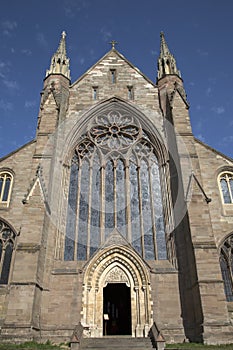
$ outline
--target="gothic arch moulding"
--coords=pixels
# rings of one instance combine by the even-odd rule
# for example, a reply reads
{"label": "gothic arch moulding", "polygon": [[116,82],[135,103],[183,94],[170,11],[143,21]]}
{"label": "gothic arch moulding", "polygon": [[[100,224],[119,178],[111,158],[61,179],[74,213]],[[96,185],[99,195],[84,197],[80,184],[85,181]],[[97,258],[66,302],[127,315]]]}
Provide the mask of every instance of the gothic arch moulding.
{"label": "gothic arch moulding", "polygon": [[100,249],[87,265],[84,273],[82,311],[82,323],[88,330],[84,336],[99,337],[103,336],[103,288],[112,283],[123,283],[130,288],[132,337],[140,337],[147,336],[152,323],[152,312],[151,307],[152,305],[148,267],[138,255],[131,248],[124,246],[111,246],[111,247]]}
{"label": "gothic arch moulding", "polygon": [[135,106],[120,98],[115,97],[100,102],[93,107],[92,107],[78,119],[78,121],[74,123],[68,135],[65,137],[63,146],[63,153],[62,157],[65,164],[69,163],[69,162],[76,147],[78,142],[88,130],[94,119],[100,116],[105,115],[111,111],[119,111],[122,115],[133,116],[134,120],[139,122],[143,130],[147,131],[150,137],[150,141],[153,143],[158,159],[161,164],[165,163],[168,159],[168,154],[164,140],[164,135],[161,135],[158,129],[144,113]]}

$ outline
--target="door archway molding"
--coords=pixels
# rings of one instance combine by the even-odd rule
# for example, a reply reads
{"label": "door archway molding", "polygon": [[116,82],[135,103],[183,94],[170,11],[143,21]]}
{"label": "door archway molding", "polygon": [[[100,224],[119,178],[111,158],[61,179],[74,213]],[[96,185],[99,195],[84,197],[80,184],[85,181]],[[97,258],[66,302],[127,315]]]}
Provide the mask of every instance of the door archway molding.
{"label": "door archway molding", "polygon": [[118,246],[113,246],[100,249],[87,265],[84,272],[82,304],[82,323],[85,329],[84,336],[89,337],[99,337],[103,336],[103,288],[109,283],[124,283],[130,287],[132,336],[140,337],[147,336],[152,322],[152,301],[150,289],[149,271],[149,267],[135,251],[129,246]]}

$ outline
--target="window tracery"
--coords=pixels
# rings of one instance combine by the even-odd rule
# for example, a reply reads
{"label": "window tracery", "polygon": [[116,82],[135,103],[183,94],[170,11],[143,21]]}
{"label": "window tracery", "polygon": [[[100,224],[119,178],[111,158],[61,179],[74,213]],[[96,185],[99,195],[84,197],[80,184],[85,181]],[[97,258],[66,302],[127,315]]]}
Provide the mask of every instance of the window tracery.
{"label": "window tracery", "polygon": [[222,245],[220,252],[220,265],[224,284],[224,288],[227,301],[233,301],[233,235],[230,235],[225,241]]}
{"label": "window tracery", "polygon": [[16,236],[13,230],[4,222],[0,220],[0,284],[7,284],[8,282],[13,251],[14,247],[15,239]]}
{"label": "window tracery", "polygon": [[225,172],[221,174],[220,173],[219,180],[220,188],[222,199],[224,204],[233,204],[233,173],[229,172]]}
{"label": "window tracery", "polygon": [[92,255],[111,233],[116,228],[132,245],[136,251],[148,260],[167,258],[161,189],[158,161],[151,143],[137,120],[130,115],[124,114],[119,111],[110,111],[108,114],[97,116],[89,128],[86,135],[76,148],[72,161],[70,175],[70,184],[68,200],[67,220],[64,256],[65,260],[86,260]]}

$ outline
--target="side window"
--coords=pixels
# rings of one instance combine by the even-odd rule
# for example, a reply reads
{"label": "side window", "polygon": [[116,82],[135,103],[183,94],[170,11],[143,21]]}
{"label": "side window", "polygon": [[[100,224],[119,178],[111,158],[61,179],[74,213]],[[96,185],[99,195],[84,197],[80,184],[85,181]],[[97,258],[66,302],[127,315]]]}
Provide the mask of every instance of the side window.
{"label": "side window", "polygon": [[222,245],[220,252],[220,264],[224,286],[225,293],[227,302],[228,301],[233,301],[233,277],[232,279],[233,273],[233,234],[226,239]]}
{"label": "side window", "polygon": [[13,251],[14,247],[15,239],[16,236],[14,231],[4,222],[0,219],[0,285],[3,284],[8,284],[9,277],[12,258]]}
{"label": "side window", "polygon": [[224,204],[233,204],[233,173],[231,172],[224,172],[219,175],[219,184],[222,200]]}
{"label": "side window", "polygon": [[2,172],[0,172],[0,204],[3,204],[7,206],[9,205],[11,193],[13,181],[13,177],[11,173],[6,171]]}

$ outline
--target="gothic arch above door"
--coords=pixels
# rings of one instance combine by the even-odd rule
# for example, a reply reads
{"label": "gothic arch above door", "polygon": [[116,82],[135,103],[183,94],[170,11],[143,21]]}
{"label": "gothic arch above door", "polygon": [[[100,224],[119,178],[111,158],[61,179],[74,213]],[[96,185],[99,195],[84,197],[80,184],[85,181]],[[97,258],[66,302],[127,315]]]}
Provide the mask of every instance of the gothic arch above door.
{"label": "gothic arch above door", "polygon": [[140,337],[147,336],[152,323],[151,306],[152,304],[150,292],[150,286],[148,266],[143,261],[137,253],[133,249],[126,245],[111,245],[108,247],[104,247],[96,253],[86,267],[84,275],[82,308],[82,323],[86,330],[85,336],[96,337],[100,337],[104,335],[104,301],[104,288],[111,285],[112,290],[115,288],[123,289],[122,285],[129,288],[130,298],[131,305],[126,303],[123,305],[128,305],[131,317],[126,327],[130,325],[131,329],[127,331],[123,329],[119,332],[132,335],[134,337]]}

